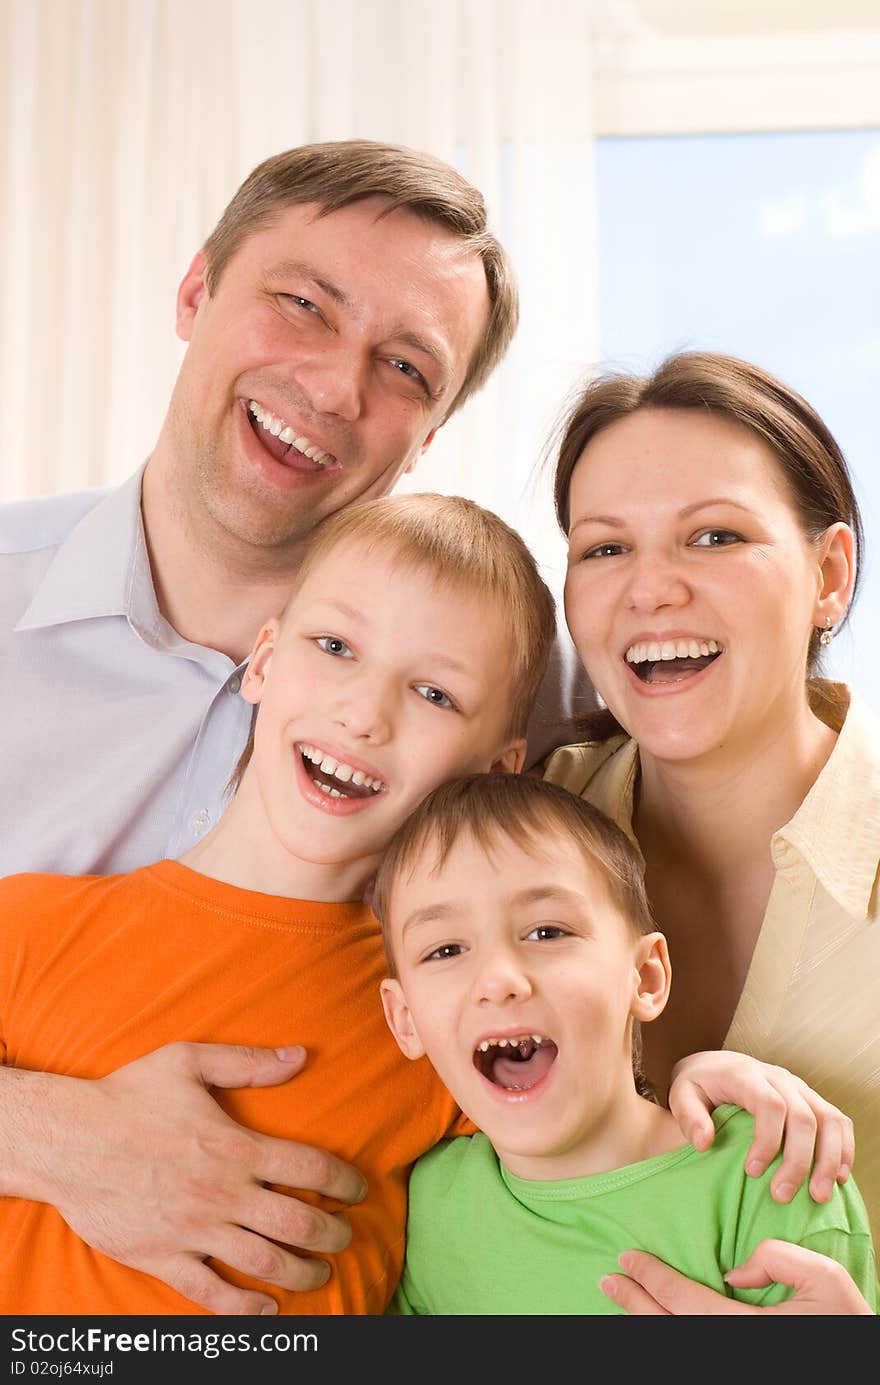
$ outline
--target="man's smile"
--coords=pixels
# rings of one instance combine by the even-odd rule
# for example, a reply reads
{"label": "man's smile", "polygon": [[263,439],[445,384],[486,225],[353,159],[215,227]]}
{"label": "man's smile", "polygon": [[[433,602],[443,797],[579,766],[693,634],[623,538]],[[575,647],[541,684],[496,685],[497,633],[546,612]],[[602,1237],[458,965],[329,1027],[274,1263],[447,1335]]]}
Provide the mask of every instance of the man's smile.
{"label": "man's smile", "polygon": [[272,412],[258,401],[250,399],[247,406],[251,426],[262,444],[275,460],[290,465],[301,465],[303,460],[309,462],[318,470],[342,468],[334,456],[306,435],[298,432],[291,424]]}

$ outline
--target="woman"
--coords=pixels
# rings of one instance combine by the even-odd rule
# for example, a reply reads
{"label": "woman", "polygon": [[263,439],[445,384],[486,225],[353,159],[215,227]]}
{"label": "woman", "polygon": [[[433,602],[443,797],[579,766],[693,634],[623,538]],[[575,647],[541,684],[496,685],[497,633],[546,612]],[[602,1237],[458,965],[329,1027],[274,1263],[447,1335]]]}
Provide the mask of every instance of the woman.
{"label": "woman", "polygon": [[669,359],[651,377],[605,376],[586,386],[564,422],[555,475],[556,513],[569,545],[565,598],[566,623],[606,708],[585,743],[561,748],[546,761],[545,776],[598,804],[638,841],[655,916],[669,939],[674,979],[671,1005],[644,1036],[647,1071],[662,1093],[684,1055],[726,1046],[788,1068],[853,1117],[856,1139],[857,1177],[880,1243],[880,912],[880,730],[847,687],[818,678],[819,656],[846,619],[856,588],[863,529],[844,457],[825,425],[800,396],[755,366],[718,354],[684,353]]}

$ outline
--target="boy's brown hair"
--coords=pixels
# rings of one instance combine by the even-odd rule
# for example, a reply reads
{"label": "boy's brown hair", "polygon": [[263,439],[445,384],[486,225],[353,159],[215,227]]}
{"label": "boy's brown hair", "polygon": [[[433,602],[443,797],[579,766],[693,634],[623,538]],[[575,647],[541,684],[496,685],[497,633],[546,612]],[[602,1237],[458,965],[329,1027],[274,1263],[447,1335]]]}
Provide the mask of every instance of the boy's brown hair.
{"label": "boy's brown hair", "polygon": [[[599,867],[614,905],[629,923],[635,938],[656,930],[647,896],[640,857],[626,834],[606,814],[567,790],[531,775],[493,772],[466,776],[442,785],[429,794],[397,830],[384,853],[367,898],[382,927],[388,970],[392,978],[397,975],[388,919],[389,904],[395,882],[409,872],[428,849],[433,851],[432,874],[440,871],[460,836],[468,835],[491,857],[493,846],[505,837],[528,853],[535,853],[535,839],[548,833],[575,842],[588,865]],[[633,1065],[637,1088],[642,1095],[657,1099],[642,1069],[640,1024],[633,1021]]]}
{"label": "boy's brown hair", "polygon": [[518,325],[518,293],[512,267],[504,249],[488,228],[486,207],[482,194],[451,166],[432,155],[404,146],[365,140],[349,140],[300,146],[267,158],[252,171],[238,189],[203,246],[207,262],[206,286],[213,295],[229,260],[249,235],[270,225],[280,212],[293,205],[315,204],[321,216],[370,197],[386,200],[379,217],[402,208],[444,229],[460,240],[463,252],[481,258],[489,302],[488,319],[460,389],[447,412],[446,419],[482,386],[506,352]]}
{"label": "boy's brown hair", "polygon": [[[495,602],[508,630],[513,648],[512,668],[499,672],[509,686],[510,712],[505,731],[514,738],[524,736],[539,687],[547,666],[556,630],[555,599],[538,571],[537,563],[521,536],[497,515],[466,498],[427,492],[382,497],[345,507],[315,526],[281,617],[281,625],[303,581],[330,551],[347,542],[366,554],[393,555],[399,564],[400,581],[413,571],[431,574],[437,585],[484,596]],[[230,781],[230,789],[238,786],[253,749],[253,723],[250,739]]]}

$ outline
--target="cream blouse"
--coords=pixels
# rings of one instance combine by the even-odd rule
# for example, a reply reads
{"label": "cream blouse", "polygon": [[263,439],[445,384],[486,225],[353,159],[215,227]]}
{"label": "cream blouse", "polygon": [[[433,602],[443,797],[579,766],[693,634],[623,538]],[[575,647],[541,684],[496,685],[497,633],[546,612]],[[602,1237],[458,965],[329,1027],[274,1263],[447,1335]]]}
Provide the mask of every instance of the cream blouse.
{"label": "cream blouse", "polygon": [[[842,685],[832,685],[844,710],[839,722],[822,713],[839,734],[833,752],[794,817],[773,835],[771,846],[775,877],[745,984],[723,1046],[788,1068],[853,1119],[856,1137],[855,1175],[870,1215],[876,1246],[880,1246],[880,871],[880,726],[862,702]],[[563,747],[548,757],[543,775],[604,810],[633,839],[633,799],[639,764],[637,745],[625,735],[605,741]]]}

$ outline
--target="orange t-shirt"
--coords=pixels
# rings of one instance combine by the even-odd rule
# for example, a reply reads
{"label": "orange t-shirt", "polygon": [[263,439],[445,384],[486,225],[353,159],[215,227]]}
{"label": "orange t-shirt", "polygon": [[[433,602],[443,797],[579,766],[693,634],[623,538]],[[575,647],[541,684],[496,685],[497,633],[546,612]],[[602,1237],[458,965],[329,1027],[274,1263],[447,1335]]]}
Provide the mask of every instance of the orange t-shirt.
{"label": "orange t-shirt", "polygon": [[[95,1079],[169,1042],[180,1040],[268,1046],[302,1042],[309,1054],[303,1071],[278,1087],[213,1091],[216,1099],[235,1120],[258,1131],[328,1149],[361,1170],[370,1185],[364,1203],[347,1209],[354,1233],[349,1247],[331,1258],[330,1281],[320,1290],[294,1293],[263,1284],[286,1314],[384,1313],[402,1268],[408,1174],[415,1159],[443,1137],[469,1127],[426,1060],[404,1059],[386,1026],[378,988],[385,969],[379,928],[367,906],[293,900],[237,889],[167,860],[127,874],[107,877],[20,875],[0,880],[0,1057],[10,1066]],[[0,1198],[0,1311],[4,1314],[192,1314],[205,1312],[156,1279],[120,1265],[83,1243],[52,1206],[24,1199]],[[240,1285],[255,1283],[223,1266],[224,1276]]]}

